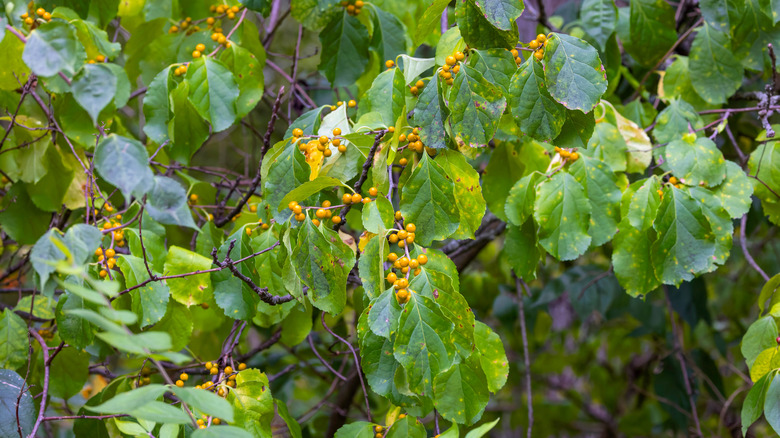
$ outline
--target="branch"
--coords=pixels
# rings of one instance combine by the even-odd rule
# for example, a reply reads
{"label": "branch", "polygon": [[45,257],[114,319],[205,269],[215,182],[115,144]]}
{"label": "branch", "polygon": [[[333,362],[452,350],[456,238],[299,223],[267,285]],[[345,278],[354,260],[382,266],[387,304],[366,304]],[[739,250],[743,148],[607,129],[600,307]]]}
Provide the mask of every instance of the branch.
{"label": "branch", "polygon": [[235,266],[238,262],[234,262],[230,259],[230,255],[235,245],[236,241],[234,238],[230,243],[223,262],[220,262],[217,258],[217,248],[213,249],[211,254],[213,259],[214,264],[221,268],[226,268],[230,270],[233,275],[241,280],[246,284],[259,296],[261,300],[270,305],[277,305],[292,301],[295,299],[291,294],[280,296],[271,295],[268,291],[267,287],[261,288],[257,285],[248,277],[241,273]]}
{"label": "branch", "polygon": [[351,343],[338,335],[329,328],[325,322],[324,315],[325,317],[325,312],[321,312],[321,322],[323,326],[329,333],[347,346],[352,353],[355,361],[357,374],[362,388],[367,411],[368,422],[373,422],[371,412],[368,396],[359,359],[355,350]]}
{"label": "branch", "polygon": [[[217,227],[222,227],[237,215],[243,208],[249,199],[254,193],[260,183],[261,177],[262,163],[264,156],[270,147],[270,138],[273,133],[281,103],[284,87],[281,87],[273,107],[271,115],[263,141],[263,146],[260,152],[260,157],[258,162],[256,174],[249,189],[244,196],[230,212],[225,216],[217,218],[214,222]],[[221,204],[227,201],[230,195],[227,195]]]}
{"label": "branch", "polygon": [[[42,391],[38,416],[29,437],[36,437],[38,429],[43,421],[45,412],[48,395],[50,366],[44,365],[44,370],[43,389]],[[49,359],[48,348],[44,340],[34,329],[30,329],[29,332],[37,341],[40,344],[44,363],[47,364]]]}
{"label": "branch", "polygon": [[752,256],[749,252],[747,246],[745,230],[746,226],[747,217],[747,213],[742,216],[740,223],[740,244],[744,255],[749,265],[755,269],[761,276],[765,281],[769,281],[770,277],[762,269],[756,262]]}
{"label": "branch", "polygon": [[311,332],[307,337],[310,346],[315,355],[325,367],[339,378],[341,380],[346,382],[347,378],[337,371],[320,355],[313,342]]}

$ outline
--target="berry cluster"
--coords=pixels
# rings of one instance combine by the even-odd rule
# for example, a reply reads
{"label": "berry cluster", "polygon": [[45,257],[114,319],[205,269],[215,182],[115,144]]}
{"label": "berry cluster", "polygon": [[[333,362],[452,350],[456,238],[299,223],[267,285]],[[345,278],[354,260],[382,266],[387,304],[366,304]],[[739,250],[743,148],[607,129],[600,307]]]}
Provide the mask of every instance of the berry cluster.
{"label": "berry cluster", "polygon": [[53,327],[48,329],[44,328],[39,329],[37,332],[44,340],[51,340],[54,338],[54,334],[55,328]]}
{"label": "berry cluster", "polygon": [[42,20],[47,22],[51,21],[52,17],[51,13],[40,7],[33,11],[32,10],[34,6],[32,1],[28,5],[28,12],[22,13],[21,17],[26,25],[31,26],[37,21],[33,16],[38,16]]}
{"label": "berry cluster", "polygon": [[191,35],[192,33],[197,32],[201,30],[198,25],[193,25],[192,17],[187,17],[180,21],[178,26],[174,25],[169,29],[169,33],[176,33],[180,30],[185,31],[187,35]]}
{"label": "berry cluster", "polygon": [[[236,15],[241,9],[241,7],[237,5],[231,6],[221,4],[210,5],[210,12],[220,15],[224,14],[227,18],[231,20],[235,19]],[[209,24],[213,24],[213,20]]]}
{"label": "berry cluster", "polygon": [[555,152],[556,152],[563,158],[569,162],[573,162],[579,159],[579,154],[574,148],[574,151],[569,151],[571,150],[561,148],[556,146],[555,148]]}
{"label": "berry cluster", "polygon": [[347,13],[353,16],[359,15],[364,5],[364,0],[344,0],[340,2],[340,5],[346,9]]}
{"label": "berry cluster", "polygon": [[[386,280],[392,284],[396,291],[395,296],[399,304],[404,304],[408,302],[411,296],[414,291],[408,289],[410,275],[415,276],[421,274],[421,267],[429,262],[426,254],[420,254],[415,258],[410,255],[408,247],[414,243],[415,239],[416,225],[412,223],[408,223],[401,229],[388,235],[387,238],[390,244],[396,244],[400,248],[404,250],[405,254],[400,256],[393,251],[388,254],[387,261],[392,263],[392,267],[386,277]],[[397,223],[401,224],[403,220],[401,213],[397,210],[395,217]]]}
{"label": "berry cluster", "polygon": [[451,85],[455,82],[453,76],[457,74],[460,70],[460,65],[457,63],[465,59],[465,54],[460,51],[456,51],[453,55],[447,56],[445,60],[445,63],[439,71],[439,76],[444,79],[447,85]]}
{"label": "berry cluster", "polygon": [[195,49],[192,53],[192,57],[196,59],[201,57],[206,48],[204,44],[200,43],[201,44],[197,44]]}
{"label": "berry cluster", "polygon": [[376,425],[375,427],[374,425],[374,430],[375,438],[381,438],[385,435],[383,434],[384,430],[384,427],[380,425]]}
{"label": "berry cluster", "polygon": [[528,45],[530,49],[534,50],[534,56],[536,60],[541,61],[544,56],[544,49],[546,48],[548,40],[544,34],[538,34],[536,39],[531,41]]}
{"label": "berry cluster", "polygon": [[95,57],[95,59],[91,59],[87,61],[89,64],[102,63],[106,61],[106,57],[104,55],[100,54]]}
{"label": "berry cluster", "polygon": [[114,258],[116,254],[114,248],[109,248],[104,251],[101,247],[98,247],[94,253],[97,258],[98,263],[103,265],[104,269],[99,272],[99,276],[102,278],[106,278],[108,274],[107,269],[113,269],[116,264],[116,259]]}
{"label": "berry cluster", "polygon": [[521,57],[520,58],[519,53],[517,49],[511,49],[510,53],[511,53],[515,61],[516,65],[518,65],[519,66],[523,61]]}
{"label": "berry cluster", "polygon": [[[419,134],[419,128],[415,127],[409,135],[402,134],[398,137],[400,142],[408,142],[406,146],[412,151],[418,153],[422,154],[426,150],[425,146],[420,139]],[[430,155],[436,155],[436,149],[428,148]],[[402,163],[403,166],[407,163]]]}

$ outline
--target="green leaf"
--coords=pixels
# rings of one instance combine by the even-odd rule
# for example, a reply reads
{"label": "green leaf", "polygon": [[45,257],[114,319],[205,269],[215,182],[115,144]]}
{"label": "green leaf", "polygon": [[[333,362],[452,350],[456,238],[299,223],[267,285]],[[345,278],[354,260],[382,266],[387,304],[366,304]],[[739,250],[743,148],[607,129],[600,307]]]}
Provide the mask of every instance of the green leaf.
{"label": "green leaf", "polygon": [[171,344],[170,351],[178,351],[184,349],[190,341],[193,333],[193,321],[191,312],[186,306],[175,301],[171,301],[168,305],[165,315],[153,328],[158,332],[164,332],[169,335]]}
{"label": "green leaf", "polygon": [[450,369],[435,375],[434,388],[434,405],[443,418],[456,423],[471,425],[479,420],[489,400],[486,378],[478,362],[474,359],[469,359],[462,363],[454,364]]}
{"label": "green leaf", "polygon": [[371,5],[373,30],[371,38],[371,49],[378,54],[380,60],[388,60],[395,59],[397,55],[402,54],[406,52],[406,27],[396,16],[381,9],[372,3],[368,3]]}
{"label": "green leaf", "polygon": [[151,401],[141,406],[128,412],[128,414],[139,419],[160,423],[186,424],[191,421],[190,417],[179,407],[175,407],[166,403],[158,401]]}
{"label": "green leaf", "polygon": [[417,224],[416,241],[423,246],[429,246],[433,240],[442,240],[453,234],[459,228],[460,218],[454,193],[454,182],[448,178],[443,168],[432,159],[428,158],[427,154],[423,154],[422,159],[409,178],[405,185],[401,195],[400,209],[406,222]]}
{"label": "green leaf", "polygon": [[705,108],[711,106],[699,96],[692,83],[688,57],[676,55],[673,63],[666,68],[663,80],[663,96],[665,99],[678,98],[687,102],[698,108]]}
{"label": "green leaf", "polygon": [[412,291],[410,299],[403,307],[393,348],[394,357],[404,368],[408,376],[410,389],[418,393],[431,394],[434,378],[449,368],[453,360],[451,346],[452,333],[454,326],[442,313],[435,301]]}
{"label": "green leaf", "polygon": [[409,85],[416,81],[419,76],[435,66],[436,62],[436,58],[416,58],[403,54],[399,55],[400,61],[399,66],[402,65],[404,78],[406,85]]}
{"label": "green leaf", "polygon": [[374,425],[375,424],[363,421],[359,421],[344,425],[337,430],[333,438],[374,438]]}
{"label": "green leaf", "polygon": [[168,123],[171,117],[171,110],[169,94],[172,89],[173,82],[170,77],[171,71],[171,67],[167,67],[154,77],[154,79],[149,85],[143,99],[143,111],[145,119],[143,130],[149,138],[158,143],[162,144],[168,137]]}
{"label": "green leaf", "polygon": [[355,263],[355,254],[351,248],[344,243],[336,232],[326,228],[319,228],[314,226],[312,222],[307,219],[299,229],[297,243],[291,256],[291,260],[294,268],[303,283],[309,287],[308,296],[315,307],[332,314],[340,314],[346,303],[346,283],[347,277]]}
{"label": "green leaf", "polygon": [[[271,206],[276,205],[280,205],[281,200],[290,192],[309,180],[311,169],[307,163],[303,154],[299,152],[295,144],[283,142],[280,154],[268,160],[271,163],[268,172],[267,177],[263,178],[264,182],[264,188],[263,192],[266,194],[266,200]],[[290,211],[284,211],[275,213],[273,218],[280,222],[288,219],[290,215]]]}
{"label": "green leaf", "polygon": [[328,30],[320,33],[320,40],[322,47],[322,54],[319,69],[328,80],[334,88],[351,85],[359,79],[368,63],[369,57],[369,36],[366,28],[356,17],[350,16],[345,10],[341,13],[334,16],[326,26]]}
{"label": "green leaf", "polygon": [[384,263],[387,251],[387,241],[383,238],[377,237],[371,239],[365,247],[358,261],[359,274],[366,294],[369,298],[375,298],[381,294],[384,289],[385,284]]}
{"label": "green leaf", "polygon": [[766,59],[766,51],[767,45],[775,40],[776,34],[773,24],[772,13],[769,9],[769,2],[762,0],[745,0],[741,1],[731,1],[727,3],[728,19],[723,21],[729,24],[729,32],[731,37],[733,53],[738,56],[744,66],[749,69],[758,71],[762,70]]}
{"label": "green leaf", "polygon": [[457,51],[466,51],[467,46],[461,34],[461,29],[457,26],[453,26],[445,32],[437,42],[435,52],[436,53],[435,60],[435,65],[445,65],[446,57],[451,55]]}
{"label": "green leaf", "polygon": [[52,21],[43,24],[34,30],[28,35],[22,58],[27,65],[37,76],[48,77],[54,76],[61,72],[70,75],[74,74],[84,62],[86,58],[85,50],[79,41],[74,27],[62,21]]}
{"label": "green leaf", "polygon": [[637,61],[646,66],[653,66],[677,40],[677,34],[675,30],[675,11],[669,4],[662,0],[639,0],[630,2],[630,39],[631,53]]}
{"label": "green leaf", "polygon": [[204,56],[195,59],[191,62],[187,71],[187,80],[190,84],[189,95],[190,100],[200,115],[211,123],[214,132],[219,132],[231,127],[237,118],[236,104],[239,94],[239,89],[232,72],[223,63],[208,56]]}
{"label": "green leaf", "polygon": [[95,64],[85,64],[74,77],[71,85],[74,97],[79,104],[87,111],[95,124],[102,109],[106,107],[114,98],[117,92],[117,78],[109,68],[103,65]]}
{"label": "green leaf", "polygon": [[[174,278],[166,280],[171,292],[171,296],[177,301],[185,305],[189,306],[206,302],[212,294],[212,288],[210,276],[207,272],[206,274],[201,274],[191,275],[179,278]],[[208,269],[212,267],[212,261],[208,258],[180,247],[176,246],[171,246],[165,260],[165,265],[164,272],[168,275],[183,274]]]}
{"label": "green leaf", "polygon": [[652,246],[652,260],[656,275],[664,284],[672,284],[677,286],[683,281],[690,281],[697,274],[708,268],[710,261],[715,254],[715,242],[711,227],[704,215],[698,202],[683,190],[668,186],[664,191],[664,196],[659,209],[658,214],[653,226],[658,233],[658,238]]}
{"label": "green leaf", "polygon": [[758,146],[751,154],[748,163],[748,168],[750,172],[756,178],[753,182],[754,192],[757,198],[761,200],[765,215],[769,216],[770,220],[777,224],[780,223],[780,211],[776,207],[772,210],[772,206],[776,205],[779,200],[776,194],[780,193],[780,171],[778,168],[780,161],[780,142],[773,141]]}
{"label": "green leaf", "polygon": [[266,17],[268,16],[271,10],[271,2],[268,0],[240,0],[240,3],[247,7],[247,8],[251,10],[259,13]]}
{"label": "green leaf", "polygon": [[634,297],[643,296],[658,287],[660,283],[656,276],[651,259],[653,243],[656,239],[656,234],[654,230],[639,231],[631,226],[625,218],[618,226],[620,231],[613,240],[613,250],[612,261],[616,277],[628,294]]}
{"label": "green leaf", "polygon": [[137,197],[141,196],[153,187],[154,176],[148,165],[149,156],[143,145],[136,140],[114,134],[110,134],[102,139],[95,150],[94,165],[101,177],[121,190],[127,199],[132,195]]}
{"label": "green leaf", "polygon": [[485,17],[495,28],[503,30],[512,30],[517,20],[524,10],[524,5],[522,0],[497,0],[491,1],[476,2],[477,7],[483,12]]}
{"label": "green leaf", "polygon": [[264,74],[263,69],[265,65],[266,55],[264,48],[258,41],[250,44],[247,40],[251,37],[257,40],[259,34],[253,24],[254,31],[250,35],[250,30],[247,25],[252,22],[245,22],[243,26],[242,46],[233,44],[220,55],[220,59],[233,73],[240,92],[236,105],[237,118],[239,119],[247,115],[255,107],[262,97],[264,90]]}
{"label": "green leaf", "polygon": [[590,112],[597,104],[607,88],[606,75],[597,51],[584,40],[565,34],[554,33],[547,43],[545,50],[545,77],[549,92],[553,98],[569,109]]}
{"label": "green leaf", "polygon": [[[291,138],[293,130],[297,128],[303,130],[303,135],[308,136],[313,135],[318,133],[321,120],[321,116],[325,106],[321,106],[312,110],[308,111],[300,116],[295,121],[291,123],[286,132],[284,138]],[[270,150],[266,155],[270,154]],[[265,180],[264,176],[262,180]]]}
{"label": "green leaf", "polygon": [[223,398],[214,393],[193,388],[183,387],[170,387],[174,395],[190,406],[210,416],[216,417],[227,422],[234,422],[233,406]]}
{"label": "green leaf", "polygon": [[[156,323],[165,316],[169,298],[169,290],[167,285],[163,282],[153,281],[142,287],[129,292],[132,298],[132,309],[138,316],[141,322],[140,327],[143,328]],[[143,259],[132,255],[124,255],[117,260],[117,265],[121,270],[125,279],[125,286],[129,288],[137,285],[148,278],[148,274]]]}
{"label": "green leaf", "polygon": [[15,241],[20,244],[26,244],[31,245],[35,243],[40,236],[44,234],[47,230],[51,221],[51,214],[43,211],[36,206],[31,200],[24,187],[24,184],[18,183],[13,185],[3,198],[0,211],[0,222],[4,231]]}
{"label": "green leaf", "polygon": [[678,139],[684,134],[689,133],[689,125],[694,131],[703,128],[704,124],[701,118],[693,107],[687,102],[677,99],[672,99],[664,110],[660,112],[656,119],[656,125],[653,131],[653,135],[658,143],[666,143]]}
{"label": "green leaf", "polygon": [[170,138],[170,142],[166,145],[166,149],[171,159],[188,165],[192,156],[198,151],[208,138],[209,134],[209,125],[200,115],[188,97],[190,88],[187,81],[182,81],[170,94],[170,110],[167,105],[159,111],[172,112],[173,118],[164,122],[161,113],[158,120],[167,126],[167,135],[160,138]]}
{"label": "green leaf", "polygon": [[588,232],[592,209],[584,188],[573,176],[565,172],[558,172],[555,176],[538,184],[534,208],[534,219],[539,227],[538,233],[539,243],[552,255],[562,261],[575,259],[586,251],[592,239]]}
{"label": "green leaf", "polygon": [[[18,38],[14,37],[12,38],[3,38],[0,42],[0,53],[3,53],[5,60],[4,67],[0,72],[0,90],[14,90],[18,88],[20,81],[23,85],[28,79],[30,74],[30,70],[22,59],[22,55],[26,45]],[[5,31],[5,25],[1,28]]]}
{"label": "green leaf", "polygon": [[469,65],[481,73],[483,77],[491,83],[498,86],[504,96],[509,96],[510,80],[517,70],[517,66],[510,52],[503,49],[490,49],[486,50],[473,50],[469,58]]}
{"label": "green leaf", "polygon": [[464,65],[456,77],[449,95],[451,115],[449,119],[455,141],[462,146],[475,147],[483,147],[492,139],[498,126],[498,122],[506,107],[506,100],[501,94],[500,90],[483,77],[480,72],[471,67]]}
{"label": "green leaf", "polygon": [[507,233],[504,245],[504,251],[510,265],[517,276],[527,280],[531,280],[536,278],[536,269],[543,255],[538,246],[536,227],[532,220],[526,220],[520,227],[512,224],[508,224]]}
{"label": "green leaf", "polygon": [[67,292],[60,297],[55,314],[59,334],[62,340],[66,342],[70,345],[77,348],[84,348],[93,342],[94,336],[90,322],[77,316],[69,314],[71,310],[86,310],[90,305],[77,295]]}
{"label": "green leaf", "polygon": [[[507,30],[503,30],[496,28],[485,13],[476,5],[474,0],[465,0],[456,2],[455,9],[455,15],[458,27],[466,43],[469,47],[479,49],[500,48],[511,49],[516,45],[519,38],[517,25],[509,22]],[[502,2],[506,0],[497,0],[494,3]]]}
{"label": "green leaf", "polygon": [[402,310],[395,297],[395,288],[390,288],[383,292],[379,297],[372,301],[367,317],[368,325],[372,332],[378,336],[389,339],[391,339],[391,335],[395,333],[398,328],[399,318],[401,315]]}
{"label": "green leaf", "polygon": [[[493,422],[485,423],[480,426],[473,429],[466,434],[465,438],[480,438],[492,430],[495,426],[500,420],[500,418],[496,418]],[[442,438],[447,438],[446,436]]]}
{"label": "green leaf", "polygon": [[385,230],[392,228],[394,220],[394,209],[392,203],[383,196],[379,196],[374,201],[364,205],[362,211],[362,223],[366,231],[377,234],[384,234]]}
{"label": "green leaf", "polygon": [[61,398],[66,400],[79,392],[83,387],[89,376],[90,354],[73,348],[65,348],[56,355],[51,363],[50,370],[50,378],[49,395],[56,397]]}
{"label": "green leaf", "polygon": [[646,180],[636,192],[632,196],[627,217],[630,225],[640,231],[645,231],[651,227],[656,217],[661,200],[660,194],[658,192],[661,187],[660,181],[655,175]]}
{"label": "green leaf", "polygon": [[320,31],[334,17],[342,14],[341,8],[337,8],[338,0],[292,0],[290,4],[291,12],[292,17],[302,24],[306,29],[314,31]]}
{"label": "green leaf", "polygon": [[19,434],[17,427],[20,427],[25,437],[32,432],[37,415],[34,401],[28,386],[25,382],[23,378],[13,371],[9,370],[0,369],[0,384],[4,389],[0,394],[0,435],[7,437],[18,436]]}
{"label": "green leaf", "polygon": [[701,185],[710,187],[718,185],[726,178],[726,164],[721,152],[711,139],[704,137],[698,137],[694,142],[684,139],[674,140],[667,145],[664,152],[665,163],[675,176],[681,180],[684,184],[697,186]]}
{"label": "green leaf", "polygon": [[27,327],[23,319],[14,313],[12,309],[4,309],[0,318],[0,359],[0,366],[4,368],[13,369],[19,368],[27,362],[27,354],[28,342]]}
{"label": "green leaf", "polygon": [[533,207],[535,200],[536,190],[536,186],[542,179],[544,175],[538,172],[533,172],[518,180],[509,192],[504,209],[509,222],[517,226],[522,225],[533,213]]}
{"label": "green leaf", "polygon": [[330,188],[337,187],[346,187],[342,182],[335,178],[323,176],[318,176],[317,178],[311,181],[306,181],[285,195],[279,203],[276,211],[282,211],[288,208],[288,205],[291,201],[302,202],[313,195]]}
{"label": "green leaf", "polygon": [[371,87],[366,93],[361,101],[361,105],[358,112],[358,118],[370,112],[376,113],[385,126],[394,126],[396,121],[401,114],[405,104],[404,99],[405,91],[404,79],[399,69],[394,68],[385,71],[376,77]]}
{"label": "green leaf", "polygon": [[772,379],[768,386],[765,397],[764,406],[764,414],[767,421],[776,433],[780,428],[780,380],[776,379]]}
{"label": "green leaf", "polygon": [[288,432],[292,438],[302,438],[302,432],[301,427],[297,420],[290,415],[286,404],[282,401],[275,399],[275,405],[277,410],[277,414],[284,420],[288,428]]}
{"label": "green leaf", "polygon": [[777,373],[771,372],[764,376],[752,386],[746,397],[742,407],[741,414],[742,429],[743,435],[747,435],[747,431],[752,424],[760,418],[763,412],[767,391],[773,381]]}
{"label": "green leaf", "polygon": [[445,148],[447,144],[447,135],[445,129],[444,121],[449,116],[449,111],[444,101],[444,96],[443,85],[438,75],[435,75],[423,89],[419,96],[415,107],[413,116],[415,125],[419,126],[420,139],[426,146],[439,149]]}
{"label": "green leaf", "polygon": [[544,172],[550,163],[550,159],[543,146],[538,142],[528,140],[519,144],[504,142],[498,142],[491,155],[490,160],[483,174],[483,186],[484,196],[491,212],[503,220],[507,220],[505,212],[505,204],[510,191],[517,181],[523,177],[535,171]]}
{"label": "green leaf", "polygon": [[596,124],[592,135],[587,144],[587,149],[582,151],[581,155],[588,155],[602,161],[611,167],[614,172],[624,172],[627,168],[627,155],[628,147],[624,138],[613,123],[601,122]]}
{"label": "green leaf", "polygon": [[192,214],[186,202],[187,197],[186,190],[174,179],[159,175],[154,177],[154,186],[149,193],[149,202],[147,205],[147,210],[151,218],[162,224],[183,226],[198,229],[192,218]]}
{"label": "green leaf", "polygon": [[425,428],[420,421],[412,417],[409,416],[395,421],[392,427],[387,430],[386,438],[425,438],[427,435]]}
{"label": "green leaf", "polygon": [[157,399],[165,393],[167,389],[165,386],[157,384],[151,384],[118,394],[112,398],[97,406],[84,406],[88,411],[110,414],[124,413],[135,410]]}
{"label": "green leaf", "polygon": [[712,189],[713,195],[719,199],[723,207],[733,219],[740,217],[749,211],[751,204],[751,196],[753,192],[752,184],[745,173],[739,165],[731,161],[726,161],[726,177],[720,185]]}
{"label": "green leaf", "polygon": [[621,192],[618,186],[617,177],[610,167],[599,160],[583,155],[570,166],[570,172],[585,189],[592,208],[592,212],[590,220],[590,226],[588,232],[592,238],[592,245],[599,246],[611,239],[617,231],[617,225],[620,219],[620,210]]}
{"label": "green leaf", "polygon": [[449,3],[449,0],[433,0],[417,21],[417,26],[414,37],[415,42],[419,44],[427,38],[431,34],[438,30],[438,26],[440,22],[442,14],[446,9]]}
{"label": "green leaf", "polygon": [[566,120],[565,108],[553,99],[548,90],[544,77],[544,67],[532,57],[529,57],[517,70],[512,79],[509,87],[510,105],[515,122],[523,133],[541,141],[551,140],[559,135]]}
{"label": "green leaf", "polygon": [[613,0],[584,0],[580,9],[580,17],[585,30],[593,39],[598,45],[599,50],[606,50],[607,42],[616,29],[617,21],[617,9]]}
{"label": "green leaf", "polygon": [[446,174],[447,179],[454,183],[454,194],[460,215],[460,222],[457,230],[450,237],[456,239],[465,239],[474,238],[474,234],[481,224],[486,208],[486,203],[482,194],[482,188],[480,184],[479,175],[460,152],[445,149],[439,152],[434,161],[440,165]]}
{"label": "green leaf", "polygon": [[[256,292],[252,290],[250,286],[234,275],[228,268],[211,273],[211,279],[214,290],[214,297],[218,305],[228,317],[239,320],[249,321],[254,317],[257,306],[260,300]],[[219,249],[217,256],[220,261],[226,257],[228,248],[232,245],[234,248],[230,255],[232,260],[238,260],[248,256],[253,253],[249,245],[249,238],[242,227],[237,227],[237,229]],[[249,278],[256,284],[260,283],[254,263],[250,260],[236,265],[237,271]]]}
{"label": "green leaf", "polygon": [[481,322],[476,322],[474,333],[476,346],[479,353],[479,361],[487,381],[487,387],[491,393],[495,393],[499,390],[506,384],[509,370],[509,367],[503,344],[499,335],[492,331],[489,326]]}
{"label": "green leaf", "polygon": [[255,435],[246,431],[246,430],[239,427],[224,425],[226,426],[214,427],[210,427],[203,429],[197,429],[192,434],[192,438],[253,438],[259,436],[266,436],[264,435]]}
{"label": "green leaf", "polygon": [[742,83],[744,72],[742,65],[728,48],[730,44],[729,37],[724,33],[714,29],[705,23],[698,31],[692,45],[689,57],[690,79],[695,90],[704,100],[711,104],[722,104],[739,89]]}
{"label": "green leaf", "polygon": [[749,368],[752,368],[755,361],[759,354],[766,350],[776,346],[775,340],[778,335],[778,328],[774,319],[771,315],[767,315],[756,320],[749,326],[742,339],[741,346],[741,352]]}
{"label": "green leaf", "polygon": [[[235,420],[233,424],[251,432],[251,436],[271,436],[271,422],[274,417],[274,405],[269,383],[267,376],[258,370],[249,368],[238,373],[236,379],[237,387],[228,393],[227,400],[233,405]],[[226,426],[221,426],[214,429],[218,430]]]}
{"label": "green leaf", "polygon": [[313,310],[312,306],[307,303],[298,306],[296,301],[295,305],[284,319],[281,326],[282,334],[280,341],[284,344],[291,347],[298,345],[310,335],[313,325],[312,316]]}
{"label": "green leaf", "polygon": [[52,212],[60,211],[64,202],[64,198],[68,191],[74,176],[74,172],[67,166],[63,156],[57,147],[49,147],[44,155],[43,159],[48,162],[47,167],[48,171],[38,182],[26,184],[26,188],[32,202],[42,210]]}

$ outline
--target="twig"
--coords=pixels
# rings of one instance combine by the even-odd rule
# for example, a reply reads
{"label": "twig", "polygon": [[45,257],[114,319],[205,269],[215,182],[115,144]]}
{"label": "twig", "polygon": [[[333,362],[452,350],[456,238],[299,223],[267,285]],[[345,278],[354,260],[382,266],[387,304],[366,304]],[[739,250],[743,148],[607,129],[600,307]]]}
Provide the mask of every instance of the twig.
{"label": "twig", "polygon": [[320,355],[313,342],[311,332],[307,337],[308,342],[311,348],[315,355],[325,367],[339,378],[340,380],[344,381],[348,380],[342,374],[337,371]]}
{"label": "twig", "polygon": [[325,322],[325,312],[321,312],[321,322],[323,326],[329,333],[347,346],[352,353],[355,361],[357,373],[363,392],[366,408],[366,412],[369,422],[373,422],[371,412],[368,395],[363,377],[359,358],[354,348],[350,342],[338,335],[329,328]]}
{"label": "twig", "polygon": [[766,273],[756,262],[752,256],[749,252],[747,246],[745,230],[746,226],[747,218],[747,213],[742,216],[740,223],[740,244],[744,255],[749,265],[755,269],[761,276],[765,281],[769,281],[770,277]]}
{"label": "twig", "polygon": [[[36,437],[38,429],[44,418],[48,396],[49,382],[50,366],[46,365],[44,367],[44,372],[43,387],[38,416],[29,437]],[[49,357],[48,349],[45,342],[35,329],[30,329],[29,332],[37,341],[40,344],[43,357],[44,364],[48,363]]]}
{"label": "twig", "polygon": [[518,316],[520,324],[523,346],[525,373],[525,377],[528,411],[528,420],[527,437],[532,438],[532,429],[534,420],[532,391],[531,374],[528,343],[526,327],[525,322],[523,288],[522,279],[512,273],[515,277],[517,298],[518,300]]}
{"label": "twig", "polygon": [[41,421],[60,421],[65,420],[88,419],[101,420],[113,418],[126,417],[130,415],[126,414],[110,414],[108,415],[82,415],[62,416],[46,417]]}
{"label": "twig", "polygon": [[[297,39],[294,54],[293,61],[291,69],[291,73],[292,83],[295,84],[297,80],[297,70],[299,57],[301,38],[302,40],[303,26],[299,24]],[[295,87],[291,86],[289,91],[288,104],[287,116],[288,120],[292,118],[291,112],[292,108],[293,98]]]}

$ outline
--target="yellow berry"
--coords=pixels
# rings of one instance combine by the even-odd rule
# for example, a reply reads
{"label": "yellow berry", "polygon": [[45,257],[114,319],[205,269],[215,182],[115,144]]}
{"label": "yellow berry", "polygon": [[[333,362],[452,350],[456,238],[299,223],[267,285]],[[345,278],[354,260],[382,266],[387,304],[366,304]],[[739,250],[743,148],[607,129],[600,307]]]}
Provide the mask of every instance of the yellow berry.
{"label": "yellow berry", "polygon": [[387,60],[385,63],[385,64],[387,68],[391,68],[394,67],[395,64],[393,60]]}
{"label": "yellow berry", "polygon": [[184,386],[184,382],[181,380],[177,380],[175,383],[176,386],[178,387],[182,387]]}
{"label": "yellow berry", "polygon": [[238,367],[238,370],[241,371],[245,370],[247,367],[248,366],[244,363],[240,363]]}
{"label": "yellow berry", "polygon": [[356,107],[356,101],[354,100],[349,100],[348,103],[348,107],[352,108],[355,107]]}
{"label": "yellow berry", "polygon": [[233,372],[233,371],[232,367],[228,366],[224,368],[224,373],[227,374],[232,374]]}

